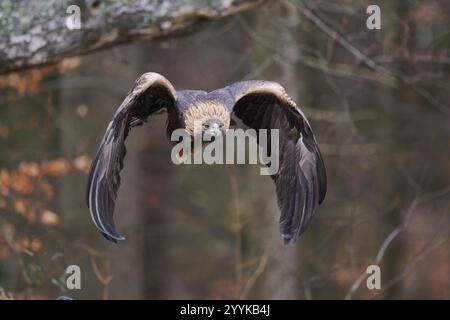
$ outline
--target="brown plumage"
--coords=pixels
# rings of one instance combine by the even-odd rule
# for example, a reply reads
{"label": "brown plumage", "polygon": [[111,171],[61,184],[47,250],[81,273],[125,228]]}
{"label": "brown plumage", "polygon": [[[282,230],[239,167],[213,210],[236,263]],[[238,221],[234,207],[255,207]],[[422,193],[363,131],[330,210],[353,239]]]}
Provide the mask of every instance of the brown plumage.
{"label": "brown plumage", "polygon": [[[115,231],[113,216],[115,202],[120,184],[120,171],[123,167],[123,160],[126,153],[125,140],[130,129],[145,122],[150,115],[162,110],[167,111],[167,134],[169,138],[175,129],[183,128],[191,135],[200,134],[199,130],[208,131],[212,129],[208,126],[225,130],[230,127],[232,114],[253,129],[279,129],[280,138],[279,145],[279,159],[280,167],[277,173],[272,176],[276,186],[276,190],[280,212],[280,231],[285,244],[293,242],[307,227],[316,208],[324,199],[327,187],[327,181],[324,163],[321,154],[306,117],[278,83],[266,81],[248,81],[238,82],[224,88],[210,92],[191,90],[176,91],[167,79],[156,73],[145,73],[139,78],[116,112],[106,131],[91,167],[87,189],[87,202],[95,225],[107,240],[115,241],[125,239]],[[197,127],[195,123],[204,124]]]}

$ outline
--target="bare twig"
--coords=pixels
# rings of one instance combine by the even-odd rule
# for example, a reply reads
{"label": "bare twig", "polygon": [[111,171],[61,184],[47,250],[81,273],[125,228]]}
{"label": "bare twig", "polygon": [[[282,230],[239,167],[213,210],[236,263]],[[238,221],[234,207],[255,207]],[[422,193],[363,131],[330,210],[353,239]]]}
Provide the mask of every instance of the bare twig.
{"label": "bare twig", "polygon": [[311,21],[326,34],[330,37],[338,42],[343,47],[348,50],[351,54],[368,66],[370,68],[382,74],[390,76],[391,74],[388,70],[381,66],[371,59],[357,48],[351,44],[348,40],[330,27],[324,22],[314,13],[308,7],[304,2],[300,1],[298,5],[300,14],[301,14]]}
{"label": "bare twig", "polygon": [[259,263],[257,267],[253,273],[249,278],[246,283],[243,290],[242,291],[240,297],[240,299],[245,299],[248,295],[248,294],[254,285],[256,281],[262,274],[266,268],[267,264],[270,254],[269,255],[269,250],[266,250],[259,260]]}
{"label": "bare twig", "polygon": [[[101,273],[95,257],[91,255],[91,263],[94,273],[95,274],[97,278],[103,286],[103,294],[102,296],[103,300],[107,300],[109,296],[109,286],[112,279],[113,278],[111,274],[104,275]],[[107,263],[107,269],[109,269],[109,263]]]}
{"label": "bare twig", "polygon": [[[403,271],[388,282],[383,285],[383,291],[384,291],[393,286],[403,279],[404,278],[411,272],[418,262],[419,262],[428,256],[431,252],[439,247],[445,243],[448,242],[448,239],[440,241],[439,241],[431,245],[428,244],[424,246],[423,250],[417,255],[411,258],[406,265],[406,266]],[[378,294],[374,296],[376,297]]]}
{"label": "bare twig", "polygon": [[[406,213],[405,218],[402,224],[390,232],[381,245],[376,256],[374,260],[374,264],[380,264],[382,261],[386,251],[390,245],[399,234],[407,228],[409,224],[414,213],[419,205],[423,203],[444,195],[450,193],[450,187],[448,187],[443,189],[420,196],[416,196],[411,203]],[[346,301],[347,300],[351,299],[362,283],[366,278],[368,276],[366,272],[363,272],[352,284],[348,292],[345,297]],[[417,262],[416,259],[412,259],[415,261]],[[424,251],[428,251],[425,248]],[[385,288],[387,287],[383,286]]]}

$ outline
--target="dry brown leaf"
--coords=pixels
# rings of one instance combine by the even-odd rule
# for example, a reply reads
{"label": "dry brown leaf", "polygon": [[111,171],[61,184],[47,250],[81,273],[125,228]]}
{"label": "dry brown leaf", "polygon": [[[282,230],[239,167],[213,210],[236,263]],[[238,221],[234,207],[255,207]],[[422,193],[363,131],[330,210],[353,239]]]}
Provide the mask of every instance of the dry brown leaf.
{"label": "dry brown leaf", "polygon": [[7,170],[0,170],[0,187],[8,189],[10,186],[10,178],[9,174]]}
{"label": "dry brown leaf", "polygon": [[25,217],[29,222],[33,222],[36,221],[36,212],[35,210],[30,208],[30,209],[26,211],[25,216]]}
{"label": "dry brown leaf", "polygon": [[60,158],[58,159],[42,163],[41,166],[41,171],[42,175],[59,176],[67,173],[71,171],[72,168],[70,163],[65,159],[64,158]]}
{"label": "dry brown leaf", "polygon": [[38,186],[40,190],[44,193],[45,197],[49,200],[52,200],[54,197],[54,190],[52,186],[49,182],[45,181],[41,181]]}
{"label": "dry brown leaf", "polygon": [[[80,104],[77,108],[76,110],[79,117],[82,118],[86,117],[88,113],[89,109],[87,105],[85,104]],[[0,132],[0,137],[1,135],[1,130]]]}
{"label": "dry brown leaf", "polygon": [[21,162],[19,165],[18,171],[22,173],[31,177],[36,178],[38,177],[40,172],[38,163],[32,162]]}
{"label": "dry brown leaf", "polygon": [[19,213],[23,215],[26,213],[27,208],[27,204],[25,200],[21,199],[17,199],[14,204],[14,210]]}
{"label": "dry brown leaf", "polygon": [[87,174],[89,170],[91,164],[91,160],[90,157],[83,155],[85,156],[80,156],[74,159],[73,163],[76,170],[83,172]]}
{"label": "dry brown leaf", "polygon": [[8,137],[10,132],[9,128],[4,125],[0,124],[0,138],[6,138]]}
{"label": "dry brown leaf", "polygon": [[42,251],[43,245],[41,240],[37,238],[33,238],[33,239],[30,244],[30,247],[31,251],[36,252]]}
{"label": "dry brown leaf", "polygon": [[53,226],[58,224],[60,220],[59,216],[55,213],[49,210],[45,210],[41,213],[40,218],[40,220],[43,225],[48,226]]}
{"label": "dry brown leaf", "polygon": [[[56,72],[63,72],[77,68],[80,64],[82,60],[78,57],[73,57],[64,59],[56,64],[37,68],[26,71],[16,72],[0,76],[0,88],[8,87],[14,89],[19,96],[29,93],[34,94],[38,92],[41,80]],[[9,94],[7,98],[9,102],[16,98],[16,94]]]}
{"label": "dry brown leaf", "polygon": [[32,182],[28,176],[22,173],[18,172],[13,172],[11,175],[11,187],[16,191],[22,194],[29,194],[33,192],[34,188]]}
{"label": "dry brown leaf", "polygon": [[30,242],[29,238],[24,236],[22,236],[17,239],[15,243],[16,248],[20,250],[27,250],[29,248]]}

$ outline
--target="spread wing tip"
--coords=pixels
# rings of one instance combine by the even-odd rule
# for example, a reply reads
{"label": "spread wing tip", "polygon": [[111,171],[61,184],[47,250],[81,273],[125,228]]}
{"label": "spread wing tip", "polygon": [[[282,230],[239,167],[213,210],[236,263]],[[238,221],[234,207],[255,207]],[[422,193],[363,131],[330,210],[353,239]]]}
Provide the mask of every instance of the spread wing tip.
{"label": "spread wing tip", "polygon": [[100,159],[99,154],[104,149],[100,147],[100,150],[92,164],[88,180],[87,192],[86,197],[88,207],[94,224],[100,233],[108,240],[115,243],[119,241],[125,240],[125,238],[116,232],[114,226],[114,222],[112,219],[112,213],[114,210],[115,195],[113,195],[106,184],[105,179],[98,173],[98,168],[105,166]]}
{"label": "spread wing tip", "polygon": [[328,181],[325,164],[321,153],[317,145],[316,148],[316,154],[317,152],[319,158],[318,161],[318,168],[317,172],[319,188],[319,198],[318,203],[321,204],[324,200],[327,193],[328,185]]}
{"label": "spread wing tip", "polygon": [[300,236],[301,235],[305,232],[309,225],[310,220],[307,223],[299,227],[299,228],[292,232],[287,233],[285,232],[281,232],[281,236],[283,241],[283,245],[286,246],[288,246],[294,244]]}
{"label": "spread wing tip", "polygon": [[106,233],[100,230],[99,230],[104,237],[107,240],[117,244],[119,242],[117,241],[122,241],[126,239],[126,238],[118,234],[114,235]]}
{"label": "spread wing tip", "polygon": [[298,237],[292,234],[282,234],[281,237],[282,235],[283,244],[284,246],[288,246],[294,244],[297,238]]}

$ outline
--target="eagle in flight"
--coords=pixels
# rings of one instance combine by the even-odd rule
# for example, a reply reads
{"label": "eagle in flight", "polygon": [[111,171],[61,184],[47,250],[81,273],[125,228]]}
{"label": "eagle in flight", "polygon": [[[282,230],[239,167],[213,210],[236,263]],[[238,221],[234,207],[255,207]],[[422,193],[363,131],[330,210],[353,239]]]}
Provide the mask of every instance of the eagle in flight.
{"label": "eagle in flight", "polygon": [[[271,176],[275,183],[279,209],[281,210],[279,222],[281,235],[285,245],[294,242],[306,229],[316,208],[324,199],[327,188],[326,172],[322,156],[308,121],[303,113],[279,83],[267,81],[243,81],[209,92],[194,90],[176,91],[171,83],[160,74],[150,72],[144,74],[137,79],[133,87],[117,110],[109,124],[91,166],[87,186],[87,202],[94,224],[107,240],[116,242],[125,238],[116,232],[113,217],[115,202],[120,184],[120,172],[123,167],[123,161],[126,153],[125,140],[131,128],[144,123],[149,116],[163,111],[167,111],[167,133],[169,138],[174,130],[183,128],[193,137],[197,134],[208,134],[214,137],[225,133],[230,126],[235,124],[231,116],[241,120],[243,124],[256,130],[263,129],[279,129],[279,170]],[[201,127],[193,124],[201,122]]]}

